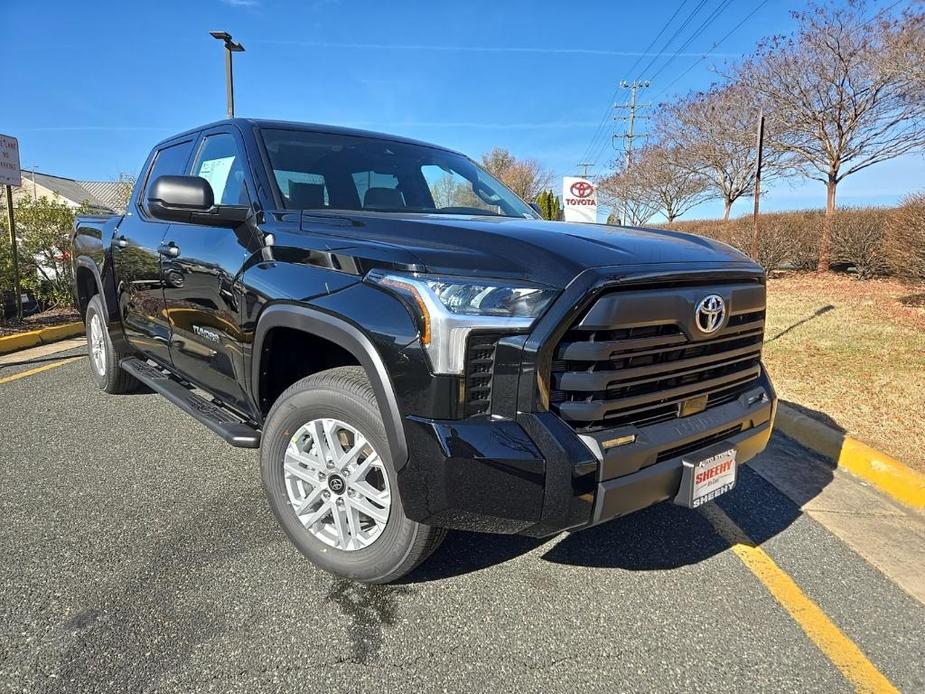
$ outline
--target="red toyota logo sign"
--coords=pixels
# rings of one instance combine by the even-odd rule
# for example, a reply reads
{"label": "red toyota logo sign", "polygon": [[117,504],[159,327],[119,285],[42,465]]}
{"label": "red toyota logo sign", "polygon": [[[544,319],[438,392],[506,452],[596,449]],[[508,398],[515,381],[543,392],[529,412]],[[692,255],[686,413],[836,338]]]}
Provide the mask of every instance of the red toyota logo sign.
{"label": "red toyota logo sign", "polygon": [[585,181],[577,181],[570,186],[570,191],[576,198],[587,198],[591,196],[593,192],[593,186],[589,183]]}

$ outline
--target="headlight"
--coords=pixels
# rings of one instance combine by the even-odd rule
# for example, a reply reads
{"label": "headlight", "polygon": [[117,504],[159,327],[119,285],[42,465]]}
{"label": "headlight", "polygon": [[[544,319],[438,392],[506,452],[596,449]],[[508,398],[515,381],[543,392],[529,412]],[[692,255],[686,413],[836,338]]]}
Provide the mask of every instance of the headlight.
{"label": "headlight", "polygon": [[528,329],[557,293],[556,290],[501,281],[398,274],[373,271],[367,275],[367,280],[400,293],[419,314],[421,321],[421,339],[436,373],[463,374],[465,365],[465,347],[468,334],[474,329],[519,331]]}
{"label": "headlight", "polygon": [[425,283],[447,309],[453,313],[480,316],[522,317],[535,318],[547,304],[554,294],[550,290],[531,287],[519,287],[496,284],[453,281],[442,279],[426,279]]}

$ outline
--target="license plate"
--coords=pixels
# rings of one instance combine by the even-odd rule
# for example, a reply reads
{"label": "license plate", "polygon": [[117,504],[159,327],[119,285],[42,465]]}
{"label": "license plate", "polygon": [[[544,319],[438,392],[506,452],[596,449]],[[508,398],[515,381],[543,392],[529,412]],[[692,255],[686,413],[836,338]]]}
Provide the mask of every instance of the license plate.
{"label": "license plate", "polygon": [[696,508],[735,488],[737,472],[735,448],[713,448],[701,452],[699,456],[682,459],[683,469],[682,481],[675,502],[691,508]]}

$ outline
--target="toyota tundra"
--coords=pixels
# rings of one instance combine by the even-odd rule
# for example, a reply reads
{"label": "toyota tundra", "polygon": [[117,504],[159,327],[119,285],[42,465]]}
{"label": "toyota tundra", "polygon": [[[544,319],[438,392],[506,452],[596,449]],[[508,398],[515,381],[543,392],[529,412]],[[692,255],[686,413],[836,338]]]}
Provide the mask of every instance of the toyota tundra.
{"label": "toyota tundra", "polygon": [[123,216],[78,218],[73,235],[73,258],[79,309],[85,321],[92,377],[103,391],[116,394],[145,386],[169,400],[233,446],[260,449],[261,475],[271,509],[293,544],[313,563],[331,572],[365,582],[390,582],[412,570],[436,548],[448,528],[543,537],[599,524],[666,500],[694,508],[733,488],[739,466],[766,447],[777,401],[761,359],[765,314],[765,275],[759,266],[732,248],[709,239],[665,230],[542,221],[535,210],[462,153],[408,139],[345,128],[263,120],[232,119],[184,132],[153,147]]}

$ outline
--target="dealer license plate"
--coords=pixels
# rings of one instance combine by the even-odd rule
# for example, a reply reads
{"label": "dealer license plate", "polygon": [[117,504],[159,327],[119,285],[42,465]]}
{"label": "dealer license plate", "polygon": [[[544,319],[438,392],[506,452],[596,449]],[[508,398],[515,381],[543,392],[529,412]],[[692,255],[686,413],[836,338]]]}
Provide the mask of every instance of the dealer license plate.
{"label": "dealer license plate", "polygon": [[689,458],[685,457],[683,461],[684,468],[681,485],[675,501],[681,505],[696,508],[733,489],[735,485],[737,472],[735,448],[721,449],[714,448],[701,452],[700,456]]}

